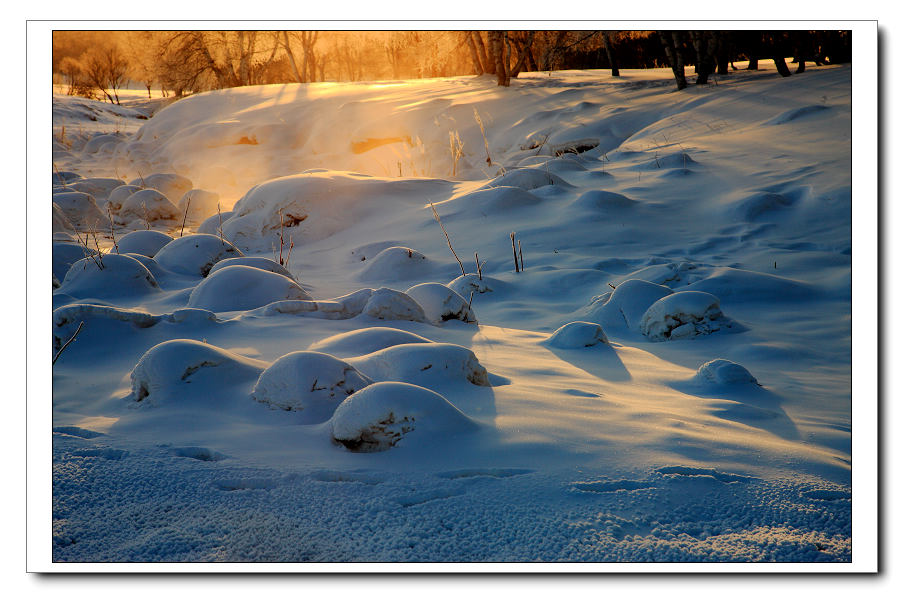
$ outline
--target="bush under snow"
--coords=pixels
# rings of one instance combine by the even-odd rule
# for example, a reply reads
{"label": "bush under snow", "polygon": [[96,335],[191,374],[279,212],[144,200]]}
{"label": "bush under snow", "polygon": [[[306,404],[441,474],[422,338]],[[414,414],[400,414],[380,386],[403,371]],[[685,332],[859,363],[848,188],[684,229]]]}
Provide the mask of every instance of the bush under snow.
{"label": "bush under snow", "polygon": [[418,442],[422,444],[435,437],[442,437],[476,430],[476,424],[441,395],[419,386],[398,382],[384,382],[371,385],[345,399],[337,408],[330,422],[331,439],[352,451],[361,452],[385,451],[402,443]]}
{"label": "bush under snow", "polygon": [[262,372],[251,393],[255,399],[278,409],[303,412],[305,423],[320,423],[328,420],[337,406],[350,395],[372,383],[371,379],[363,375],[350,364],[331,355],[312,351],[298,351],[283,356]]}
{"label": "bush under snow", "polygon": [[463,321],[467,323],[477,323],[477,319],[467,300],[447,286],[439,283],[429,282],[410,287],[405,293],[414,298],[423,309],[428,320],[435,324],[454,319]]}
{"label": "bush under snow", "polygon": [[431,343],[429,339],[419,335],[399,329],[378,326],[368,328],[358,329],[328,337],[311,345],[310,349],[344,357],[360,356],[371,353],[397,345],[416,343]]}
{"label": "bush under snow", "polygon": [[140,261],[127,255],[107,254],[102,257],[87,258],[74,262],[67,271],[58,291],[77,298],[115,298],[125,296],[145,295],[161,291],[154,276]]}
{"label": "bush under snow", "polygon": [[222,268],[216,272],[212,272],[193,289],[189,297],[188,306],[205,309],[217,312],[254,309],[275,302],[285,300],[310,300],[310,296],[293,280],[283,275],[248,266],[237,265]]}
{"label": "bush under snow", "polygon": [[577,321],[563,325],[559,328],[544,341],[544,344],[561,349],[578,349],[593,346],[597,344],[608,344],[608,340],[602,328],[599,324],[589,322]]}
{"label": "bush under snow", "polygon": [[118,249],[120,253],[127,254],[137,254],[153,258],[161,248],[173,241],[173,238],[162,232],[151,230],[137,230],[128,233],[118,239]]}
{"label": "bush under snow", "polygon": [[731,325],[722,313],[718,298],[709,293],[696,291],[681,291],[662,298],[650,306],[644,314],[641,321],[641,332],[653,340],[677,340],[711,333]]}
{"label": "bush under snow", "polygon": [[442,384],[466,381],[477,386],[490,386],[488,373],[471,350],[458,345],[445,343],[417,343],[397,345],[355,358],[350,358],[349,362],[372,379],[379,381],[402,381],[423,385]]}
{"label": "bush under snow", "polygon": [[171,271],[187,275],[206,276],[214,265],[221,260],[245,255],[230,242],[210,234],[196,234],[184,236],[174,240],[162,248],[153,258],[162,266]]}

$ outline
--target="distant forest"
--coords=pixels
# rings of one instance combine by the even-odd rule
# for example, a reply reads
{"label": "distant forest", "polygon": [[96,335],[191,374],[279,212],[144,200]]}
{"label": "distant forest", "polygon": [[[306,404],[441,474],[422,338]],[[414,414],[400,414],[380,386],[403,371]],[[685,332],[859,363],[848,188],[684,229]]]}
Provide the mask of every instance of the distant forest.
{"label": "distant forest", "polygon": [[851,33],[847,31],[729,31],[134,31],[54,31],[53,36],[53,82],[64,85],[69,94],[119,102],[119,92],[128,84],[141,83],[149,95],[157,88],[165,95],[183,96],[193,92],[246,85],[295,82],[387,80],[485,74],[495,75],[499,85],[506,86],[522,72],[573,69],[606,69],[618,77],[620,69],[672,67],[678,89],[686,87],[685,66],[695,66],[696,84],[706,84],[711,74],[727,74],[736,61],[744,61],[747,69],[758,69],[758,59],[773,59],[780,75],[792,75],[785,58],[791,58],[796,73],[805,70],[807,62],[818,65],[851,62]]}

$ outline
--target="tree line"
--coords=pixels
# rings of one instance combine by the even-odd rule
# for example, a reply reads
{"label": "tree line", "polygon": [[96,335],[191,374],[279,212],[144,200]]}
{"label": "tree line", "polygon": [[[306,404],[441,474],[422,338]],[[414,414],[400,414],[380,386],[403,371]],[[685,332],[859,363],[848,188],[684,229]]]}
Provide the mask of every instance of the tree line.
{"label": "tree line", "polygon": [[748,61],[747,69],[756,70],[760,59],[773,60],[780,75],[792,74],[784,58],[791,57],[801,73],[808,61],[818,64],[850,62],[850,31],[492,31],[393,31],[377,32],[297,31],[55,31],[53,39],[53,72],[71,94],[119,102],[119,93],[127,83],[141,83],[151,97],[152,87],[177,96],[204,90],[271,83],[403,79],[467,75],[494,75],[499,86],[508,86],[521,72],[595,68],[609,69],[614,77],[624,68],[671,67],[679,90],[688,85],[684,67],[694,65],[697,84],[706,84],[712,74],[726,74],[735,61]]}

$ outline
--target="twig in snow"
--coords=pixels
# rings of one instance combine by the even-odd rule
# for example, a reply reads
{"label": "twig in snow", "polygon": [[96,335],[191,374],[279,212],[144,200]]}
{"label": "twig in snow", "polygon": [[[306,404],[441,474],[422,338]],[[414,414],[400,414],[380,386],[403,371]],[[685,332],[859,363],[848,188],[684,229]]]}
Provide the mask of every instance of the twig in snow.
{"label": "twig in snow", "polygon": [[519,267],[517,253],[516,251],[515,232],[511,232],[510,237],[512,246],[513,256],[515,267],[515,271],[516,273],[520,272]]}
{"label": "twig in snow", "polygon": [[54,365],[57,360],[65,349],[72,343],[83,328],[84,323],[83,321],[78,324],[77,329],[70,339],[64,344],[60,348],[53,358],[52,365]]}
{"label": "twig in snow", "polygon": [[184,236],[183,235],[185,225],[187,218],[188,211],[190,207],[190,205],[191,197],[189,197],[187,201],[182,224],[180,231],[180,237]]}

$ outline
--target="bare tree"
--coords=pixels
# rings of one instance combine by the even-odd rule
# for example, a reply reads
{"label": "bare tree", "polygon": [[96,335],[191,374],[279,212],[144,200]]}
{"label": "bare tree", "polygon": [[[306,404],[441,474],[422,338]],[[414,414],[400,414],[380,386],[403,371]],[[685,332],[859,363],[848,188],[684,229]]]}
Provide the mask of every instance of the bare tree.
{"label": "bare tree", "polygon": [[683,37],[681,32],[677,31],[659,32],[660,40],[665,51],[667,57],[671,66],[678,90],[681,90],[687,87],[687,82],[685,77],[684,60],[682,52]]}

